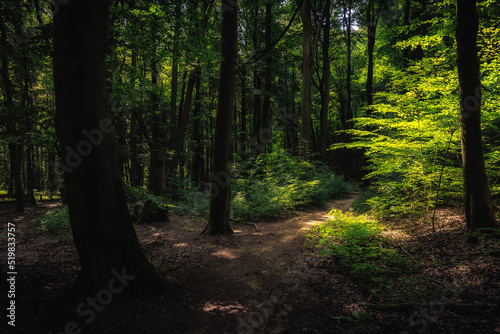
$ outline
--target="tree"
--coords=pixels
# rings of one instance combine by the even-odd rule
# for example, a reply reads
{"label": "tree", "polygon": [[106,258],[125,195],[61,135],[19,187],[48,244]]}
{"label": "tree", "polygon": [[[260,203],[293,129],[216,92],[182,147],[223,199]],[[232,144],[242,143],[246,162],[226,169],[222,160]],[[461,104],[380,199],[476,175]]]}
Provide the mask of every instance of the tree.
{"label": "tree", "polygon": [[301,13],[303,30],[302,49],[302,78],[301,113],[301,141],[300,146],[302,155],[308,155],[311,137],[311,91],[312,69],[311,31],[312,33],[311,24],[311,5],[310,0],[304,0],[302,3]]}
{"label": "tree", "polygon": [[458,0],[456,9],[457,19],[456,33],[457,49],[457,62],[459,83],[462,141],[462,156],[463,166],[464,196],[467,230],[472,233],[479,228],[497,227],[486,174],[481,129],[481,88],[479,62],[477,51],[477,35],[479,23],[475,0]]}
{"label": "tree", "polygon": [[330,63],[330,51],[329,53],[330,43],[331,15],[330,8],[331,2],[330,0],[326,0],[325,7],[326,5],[325,11],[327,14],[325,19],[322,45],[323,49],[323,70],[321,84],[321,99],[320,122],[320,159],[322,162],[326,162],[327,143],[328,133],[328,114],[330,102],[330,72],[331,68]]}
{"label": "tree", "polygon": [[220,71],[219,88],[218,107],[215,132],[215,139],[213,151],[213,162],[211,175],[212,179],[212,196],[210,206],[210,212],[209,221],[202,233],[210,235],[217,234],[233,234],[229,221],[230,197],[230,172],[229,167],[232,139],[235,96],[235,78],[237,50],[237,0],[222,0],[222,18],[221,51],[222,59]]}
{"label": "tree", "polygon": [[85,290],[96,290],[108,285],[114,270],[136,278],[131,283],[140,289],[166,287],[165,283],[143,253],[129,215],[119,168],[108,93],[106,87],[105,53],[107,34],[109,2],[100,0],[74,0],[62,6],[54,19],[54,75],[56,94],[56,121],[63,163],[68,164],[63,169],[73,238],[80,261],[81,267],[75,286]]}

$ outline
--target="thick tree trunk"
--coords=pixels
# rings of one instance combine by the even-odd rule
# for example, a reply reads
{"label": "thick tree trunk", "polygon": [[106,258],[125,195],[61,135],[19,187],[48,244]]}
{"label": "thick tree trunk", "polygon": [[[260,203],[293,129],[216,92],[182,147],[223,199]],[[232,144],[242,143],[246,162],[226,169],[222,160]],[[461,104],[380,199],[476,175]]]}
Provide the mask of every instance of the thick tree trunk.
{"label": "thick tree trunk", "polygon": [[223,15],[222,20],[222,48],[221,46],[222,60],[220,74],[219,97],[215,134],[214,150],[212,171],[211,175],[212,179],[212,196],[210,206],[210,214],[209,221],[202,233],[210,235],[217,234],[233,234],[229,221],[230,197],[230,174],[229,165],[232,140],[232,136],[235,96],[235,77],[237,50],[237,0],[222,0]]}
{"label": "thick tree trunk", "polygon": [[85,290],[95,291],[108,286],[116,273],[125,275],[132,281],[126,282],[140,290],[165,287],[165,283],[143,253],[129,215],[122,182],[120,175],[108,93],[106,89],[105,48],[108,19],[108,1],[96,0],[73,0],[60,7],[59,13],[54,18],[54,66],[56,97],[56,117],[57,131],[60,141],[69,212],[74,241],[81,266],[76,286]]}
{"label": "thick tree trunk", "polygon": [[492,205],[485,168],[481,130],[481,88],[479,60],[477,54],[478,17],[475,0],[457,0],[457,26],[456,30],[457,50],[457,60],[459,81],[462,137],[462,151],[465,207],[467,230],[472,233],[479,228],[497,227]]}
{"label": "thick tree trunk", "polygon": [[310,0],[304,0],[302,4],[301,13],[303,30],[302,49],[302,84],[301,107],[301,137],[300,150],[302,156],[308,156],[310,148],[311,134],[311,91],[312,69],[311,46],[311,7]]}

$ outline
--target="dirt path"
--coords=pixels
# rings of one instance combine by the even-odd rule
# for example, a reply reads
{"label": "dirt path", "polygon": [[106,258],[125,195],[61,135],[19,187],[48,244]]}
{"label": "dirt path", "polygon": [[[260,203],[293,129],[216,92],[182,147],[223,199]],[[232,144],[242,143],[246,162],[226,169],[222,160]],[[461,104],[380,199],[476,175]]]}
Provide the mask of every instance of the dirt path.
{"label": "dirt path", "polygon": [[[315,260],[313,253],[304,246],[305,236],[313,226],[327,220],[329,211],[333,209],[348,210],[358,194],[352,194],[348,198],[330,202],[325,209],[305,212],[297,212],[297,216],[289,219],[270,222],[259,222],[254,225],[234,226],[235,234],[229,237],[200,237],[196,235],[190,242],[186,239],[186,244],[194,244],[199,253],[189,255],[190,260],[196,259],[194,263],[184,263],[179,270],[173,271],[169,278],[173,281],[186,287],[187,301],[191,305],[194,315],[184,333],[282,333],[290,330],[295,333],[294,323],[298,320],[296,313],[301,315],[300,325],[304,326],[308,319],[317,309],[317,296],[313,296],[308,286],[318,273],[317,269],[311,269],[311,265]],[[198,228],[194,228],[189,232],[198,232]],[[177,244],[180,248],[185,246]]]}

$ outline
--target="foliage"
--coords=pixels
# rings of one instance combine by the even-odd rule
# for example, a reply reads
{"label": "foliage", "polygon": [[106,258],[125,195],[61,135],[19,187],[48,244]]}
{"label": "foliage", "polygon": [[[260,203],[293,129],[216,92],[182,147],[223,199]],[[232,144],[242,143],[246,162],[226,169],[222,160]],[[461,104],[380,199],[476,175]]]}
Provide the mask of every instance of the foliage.
{"label": "foliage", "polygon": [[319,163],[315,164],[290,155],[283,151],[276,151],[272,153],[260,155],[255,161],[238,164],[241,169],[232,184],[232,210],[231,214],[234,219],[254,219],[278,217],[288,213],[294,209],[318,206],[323,205],[328,199],[337,198],[350,192],[351,186]]}
{"label": "foliage", "polygon": [[35,224],[40,228],[43,233],[54,236],[63,236],[67,235],[71,232],[71,228],[68,210],[66,204],[60,208],[57,208],[46,213],[35,221]]}
{"label": "foliage", "polygon": [[377,222],[349,213],[345,214],[337,210],[332,210],[329,215],[333,217],[325,224],[316,226],[308,236],[315,240],[320,256],[332,256],[339,260],[341,264],[349,269],[351,273],[377,281],[381,281],[385,272],[398,270],[398,266],[405,261],[403,258],[394,248],[387,246],[386,240],[382,235],[384,228]]}
{"label": "foliage", "polygon": [[175,193],[175,198],[171,195],[171,211],[174,213],[182,216],[187,215],[207,217],[210,205],[210,200],[208,191],[200,190],[190,179],[185,179],[183,180],[172,180],[176,189],[171,191],[171,193]]}
{"label": "foliage", "polygon": [[380,298],[415,300],[425,299],[425,293],[414,288],[423,281],[423,277],[413,275],[413,269],[415,265],[399,252],[399,248],[391,237],[387,236],[386,230],[380,223],[362,216],[351,213],[344,213],[334,210],[329,213],[330,218],[326,223],[315,226],[308,236],[307,244],[313,244],[318,250],[320,256],[332,259],[351,274],[353,279],[367,285],[370,290],[377,293]]}
{"label": "foliage", "polygon": [[152,208],[165,210],[168,206],[166,199],[162,197],[151,194],[146,188],[142,187],[132,187],[125,184],[125,194],[127,201],[132,202],[136,202],[140,201],[144,203],[149,202],[152,206]]}

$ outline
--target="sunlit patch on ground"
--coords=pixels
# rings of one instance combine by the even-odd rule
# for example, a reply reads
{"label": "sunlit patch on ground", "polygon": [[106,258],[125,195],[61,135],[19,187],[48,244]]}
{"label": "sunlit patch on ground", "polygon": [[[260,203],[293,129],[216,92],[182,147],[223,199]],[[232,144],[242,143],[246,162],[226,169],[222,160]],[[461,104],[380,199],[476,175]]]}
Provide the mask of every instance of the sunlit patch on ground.
{"label": "sunlit patch on ground", "polygon": [[206,302],[204,306],[203,305],[203,310],[206,312],[212,312],[216,311],[225,313],[230,314],[238,313],[239,312],[248,310],[247,308],[240,304],[226,305],[216,302]]}
{"label": "sunlit patch on ground", "polygon": [[233,253],[232,251],[228,250],[222,250],[212,253],[212,255],[221,258],[223,258],[232,260],[238,257],[238,256]]}

